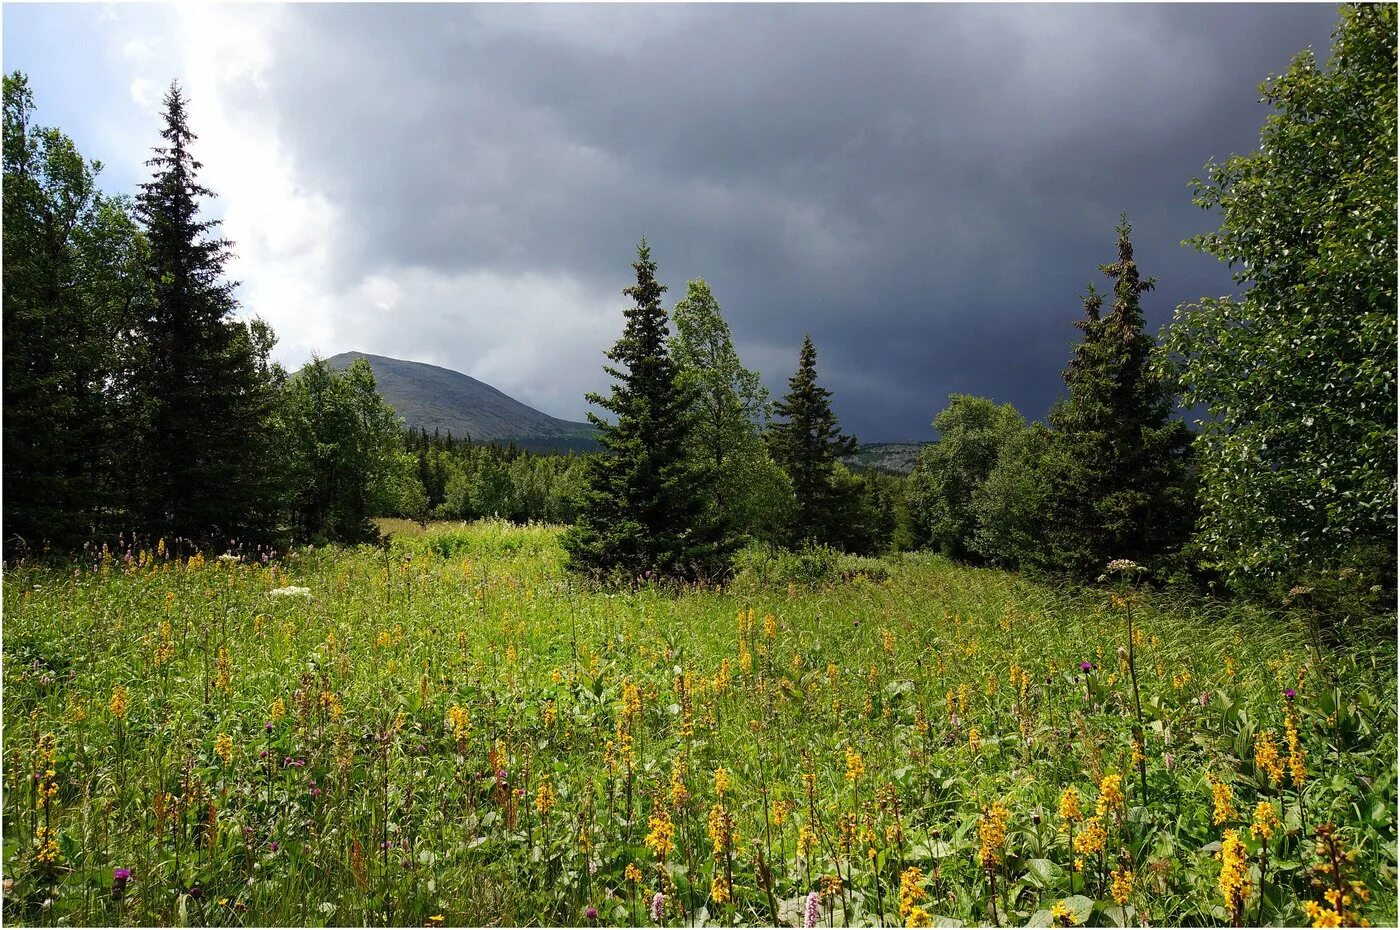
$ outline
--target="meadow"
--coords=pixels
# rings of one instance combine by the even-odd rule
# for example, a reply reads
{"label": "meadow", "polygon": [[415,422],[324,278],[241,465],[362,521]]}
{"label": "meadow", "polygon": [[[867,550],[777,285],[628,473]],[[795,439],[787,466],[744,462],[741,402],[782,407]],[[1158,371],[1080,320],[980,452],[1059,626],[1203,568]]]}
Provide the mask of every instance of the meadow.
{"label": "meadow", "polygon": [[106,552],[67,568],[11,566],[4,579],[4,861],[6,922],[42,925],[919,925],[1394,924],[1396,919],[1396,642],[1392,636],[1321,642],[1303,615],[1135,589],[1130,571],[1092,589],[1056,588],[918,553],[850,563],[850,571],[785,575],[759,553],[727,589],[588,591],[563,572],[557,528],[484,522],[397,533],[392,547],[302,549],[269,560]]}

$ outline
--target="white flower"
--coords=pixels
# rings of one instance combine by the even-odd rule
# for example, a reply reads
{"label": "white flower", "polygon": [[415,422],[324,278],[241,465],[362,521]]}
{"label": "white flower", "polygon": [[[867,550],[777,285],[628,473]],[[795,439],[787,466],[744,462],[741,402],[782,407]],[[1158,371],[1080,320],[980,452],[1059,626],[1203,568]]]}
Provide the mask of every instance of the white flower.
{"label": "white flower", "polygon": [[309,587],[295,586],[281,587],[283,588],[274,589],[269,592],[270,596],[279,597],[290,596],[310,598],[311,594]]}

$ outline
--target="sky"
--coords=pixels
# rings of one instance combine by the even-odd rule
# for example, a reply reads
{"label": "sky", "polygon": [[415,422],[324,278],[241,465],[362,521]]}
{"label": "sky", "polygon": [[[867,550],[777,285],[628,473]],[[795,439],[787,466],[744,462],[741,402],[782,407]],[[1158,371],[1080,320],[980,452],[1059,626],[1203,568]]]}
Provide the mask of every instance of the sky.
{"label": "sky", "polygon": [[1190,182],[1208,161],[1255,150],[1266,113],[1257,86],[1307,46],[1326,59],[1337,8],[1327,4],[900,5],[4,4],[3,68],[29,74],[41,124],[59,126],[104,167],[99,180],[110,193],[133,194],[158,136],[161,98],[173,78],[185,89],[204,181],[219,197],[207,206],[233,241],[242,312],[269,320],[280,337],[276,358],[289,367],[351,349],[437,364],[470,374],[554,416],[582,419],[585,391],[606,389],[603,353],[619,335],[638,237],[646,235],[671,304],[697,276],[707,280],[725,311],[743,360],[780,394],[809,333],[842,426],[866,442],[934,438],[928,422],[954,392],[984,395],[1040,420],[1059,394],[1086,283],[1109,284],[1097,267],[1114,259],[1115,224],[1126,210],[1141,271],[1160,280],[1143,304],[1154,332],[1181,303],[1234,290],[1229,269],[1181,242],[1220,223],[1191,202]]}

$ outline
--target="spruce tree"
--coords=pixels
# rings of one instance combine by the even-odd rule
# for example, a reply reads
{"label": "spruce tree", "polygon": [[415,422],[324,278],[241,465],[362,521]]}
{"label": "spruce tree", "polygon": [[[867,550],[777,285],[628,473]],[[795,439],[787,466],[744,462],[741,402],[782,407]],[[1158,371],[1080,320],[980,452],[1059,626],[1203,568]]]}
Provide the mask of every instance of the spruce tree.
{"label": "spruce tree", "polygon": [[151,296],[138,324],[130,393],[141,430],[140,441],[132,444],[140,479],[135,489],[142,530],[209,542],[219,537],[273,535],[282,507],[279,464],[273,432],[279,370],[266,361],[274,339],[268,327],[236,320],[235,283],[224,278],[231,242],[216,235],[217,221],[200,219],[200,199],[214,196],[196,177],[201,166],[189,149],[196,136],[188,128],[184,96],[174,82],[165,98],[164,141],[147,164],[154,169],[153,178],[141,186],[135,212],[144,225],[150,248],[146,270]]}
{"label": "spruce tree", "polygon": [[790,477],[796,501],[788,536],[793,543],[815,542],[834,543],[843,537],[837,522],[846,505],[845,497],[852,492],[850,481],[839,481],[838,459],[855,453],[856,438],[841,434],[839,423],[830,406],[831,391],[817,385],[816,352],[810,337],[806,335],[801,349],[798,369],[790,379],[788,393],[775,406],[775,414],[783,420],[771,423],[767,435],[771,455]]}
{"label": "spruce tree", "polygon": [[603,368],[614,380],[609,397],[590,392],[587,400],[614,415],[612,424],[590,411],[588,417],[597,426],[604,453],[591,460],[579,516],[563,539],[570,567],[595,579],[617,578],[635,581],[648,577],[680,580],[715,579],[727,570],[728,542],[705,499],[697,469],[688,455],[693,427],[693,389],[677,377],[677,368],[667,349],[668,324],[661,300],[666,288],[656,280],[656,264],[643,237],[637,248],[636,283],[623,291],[634,303],[624,311],[625,331],[606,356],[613,364]]}
{"label": "spruce tree", "polygon": [[1095,578],[1111,558],[1125,558],[1151,565],[1181,546],[1191,530],[1193,503],[1189,428],[1171,417],[1175,398],[1164,376],[1150,366],[1155,341],[1146,332],[1140,296],[1154,288],[1155,278],[1141,278],[1134,256],[1126,215],[1117,228],[1118,261],[1100,268],[1113,282],[1114,302],[1107,316],[1102,314],[1103,296],[1091,285],[1084,300],[1085,318],[1075,324],[1084,333],[1064,374],[1067,393],[1049,413],[1054,438],[1048,459],[1047,549],[1039,566]]}

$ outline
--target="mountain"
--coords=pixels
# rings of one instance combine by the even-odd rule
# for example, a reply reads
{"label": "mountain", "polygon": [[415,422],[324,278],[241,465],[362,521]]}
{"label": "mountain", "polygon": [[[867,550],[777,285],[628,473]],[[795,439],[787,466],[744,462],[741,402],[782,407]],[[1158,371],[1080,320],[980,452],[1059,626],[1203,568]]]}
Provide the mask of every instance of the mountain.
{"label": "mountain", "polygon": [[592,424],[553,418],[472,377],[439,366],[349,351],[326,360],[334,369],[346,369],[359,357],[369,361],[382,398],[402,417],[409,428],[426,430],[430,434],[437,430],[460,438],[467,436],[478,442],[511,443],[538,451],[572,450],[589,451],[598,448]]}
{"label": "mountain", "polygon": [[858,469],[863,468],[902,474],[911,473],[923,448],[933,443],[918,441],[905,442],[860,443],[854,456],[843,458],[843,462],[849,466]]}

